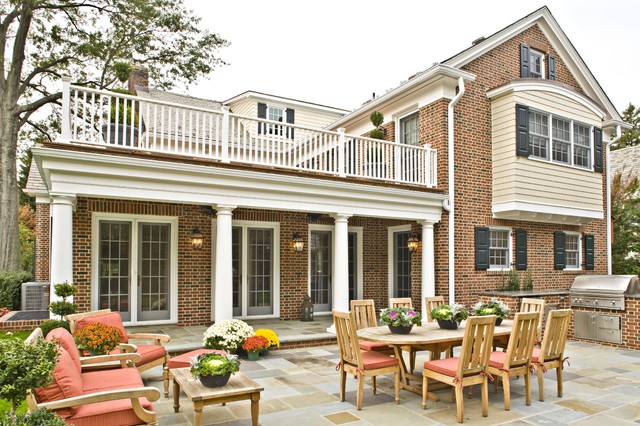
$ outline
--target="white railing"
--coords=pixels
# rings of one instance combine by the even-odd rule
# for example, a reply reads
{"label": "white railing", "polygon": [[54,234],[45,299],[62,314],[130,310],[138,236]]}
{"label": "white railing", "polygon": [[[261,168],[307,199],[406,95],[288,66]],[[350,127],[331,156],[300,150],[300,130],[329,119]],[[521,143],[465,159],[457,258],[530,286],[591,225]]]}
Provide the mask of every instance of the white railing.
{"label": "white railing", "polygon": [[319,173],[422,185],[430,187],[436,186],[437,152],[429,146],[411,146],[346,134],[342,131],[335,132],[233,114],[225,107],[218,111],[159,101],[107,91],[103,91],[71,85],[68,80],[63,80],[62,141],[135,150],[142,150],[227,162],[235,162]]}

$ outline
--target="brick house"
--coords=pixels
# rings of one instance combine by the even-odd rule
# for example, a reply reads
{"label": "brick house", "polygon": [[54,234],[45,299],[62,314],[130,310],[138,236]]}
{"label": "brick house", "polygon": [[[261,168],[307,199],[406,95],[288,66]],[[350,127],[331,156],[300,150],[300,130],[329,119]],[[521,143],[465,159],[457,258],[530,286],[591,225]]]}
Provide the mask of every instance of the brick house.
{"label": "brick house", "polygon": [[[34,165],[27,192],[37,199],[37,280],[77,284],[76,302],[82,311],[107,307],[120,311],[130,324],[175,323],[194,326],[229,317],[298,319],[304,296],[311,295],[317,315],[329,314],[332,309],[348,310],[349,299],[372,298],[379,308],[387,305],[388,297],[411,297],[418,307],[425,296],[440,294],[458,302],[472,303],[480,292],[500,288],[507,271],[530,272],[536,289],[567,289],[576,274],[609,272],[607,175],[608,141],[626,125],[547,8],[542,8],[412,78],[352,112],[256,92],[246,92],[220,104],[137,87],[137,97],[94,91],[64,83],[63,128],[59,140],[33,148]],[[373,127],[368,117],[376,110],[384,115],[385,140],[367,138]]]}

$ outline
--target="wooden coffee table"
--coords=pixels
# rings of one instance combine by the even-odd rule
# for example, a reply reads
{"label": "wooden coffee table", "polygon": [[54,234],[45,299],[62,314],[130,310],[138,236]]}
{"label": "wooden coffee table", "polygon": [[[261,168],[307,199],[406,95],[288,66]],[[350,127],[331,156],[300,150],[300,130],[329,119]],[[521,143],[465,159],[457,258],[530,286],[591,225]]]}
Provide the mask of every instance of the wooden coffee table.
{"label": "wooden coffee table", "polygon": [[194,404],[194,426],[202,426],[202,411],[204,406],[215,404],[220,404],[247,399],[251,401],[251,417],[253,426],[258,426],[260,392],[265,389],[243,374],[238,372],[231,376],[228,383],[225,386],[217,388],[208,388],[202,385],[199,379],[194,379],[190,372],[190,368],[171,369],[173,380],[174,412],[179,412],[180,405],[179,402],[181,388]]}

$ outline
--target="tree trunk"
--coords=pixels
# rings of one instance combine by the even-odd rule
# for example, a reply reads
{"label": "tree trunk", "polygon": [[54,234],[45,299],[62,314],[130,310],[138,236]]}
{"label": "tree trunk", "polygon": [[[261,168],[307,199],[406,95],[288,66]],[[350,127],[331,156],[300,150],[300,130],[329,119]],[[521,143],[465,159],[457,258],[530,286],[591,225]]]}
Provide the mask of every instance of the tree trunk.
{"label": "tree trunk", "polygon": [[11,112],[12,108],[10,97],[0,99],[0,270],[20,270],[20,247],[18,221],[19,201],[19,190],[17,182],[17,175],[16,152],[18,133],[18,124],[15,117]]}

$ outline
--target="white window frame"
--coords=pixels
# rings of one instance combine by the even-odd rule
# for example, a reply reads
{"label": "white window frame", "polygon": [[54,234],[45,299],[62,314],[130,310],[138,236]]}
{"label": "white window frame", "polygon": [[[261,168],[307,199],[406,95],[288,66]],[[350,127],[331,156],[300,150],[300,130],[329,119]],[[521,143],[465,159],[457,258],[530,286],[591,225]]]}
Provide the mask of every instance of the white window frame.
{"label": "white window frame", "polygon": [[[507,227],[491,226],[489,229],[489,270],[494,271],[507,271],[512,269],[513,259],[513,233],[511,228]],[[491,264],[491,251],[493,247],[491,245],[491,231],[500,231],[508,233],[507,252],[507,266],[501,265],[495,265]]]}
{"label": "white window frame", "polygon": [[[581,270],[582,266],[582,235],[577,232],[571,232],[565,231],[565,270]],[[569,236],[577,238],[577,266],[573,265],[569,266],[567,260],[567,255],[568,251],[567,246],[567,240]]]}
{"label": "white window frame", "polygon": [[[411,146],[421,146],[420,136],[419,119],[419,110],[414,110],[400,116],[396,120],[396,129],[398,129],[396,140],[397,144],[403,144]],[[407,144],[404,139],[403,124],[406,120],[413,117],[415,116],[417,125],[416,130],[416,140],[417,144]]]}
{"label": "white window frame", "polygon": [[[541,161],[579,169],[593,171],[594,161],[594,140],[593,133],[594,127],[586,123],[549,112],[535,108],[529,107],[529,114],[534,113],[544,115],[547,119],[548,135],[540,135],[534,132],[533,135],[546,137],[547,143],[547,157],[542,157],[530,154],[528,158],[538,161]],[[553,134],[553,118],[564,121],[569,123],[570,138],[569,153],[569,163],[555,160],[553,154],[554,141]],[[576,124],[587,128],[589,139],[589,161],[590,165],[588,167],[575,164],[575,143],[574,126]],[[531,129],[529,129],[529,135],[531,135]],[[583,147],[583,145],[577,145]]]}
{"label": "white window frame", "polygon": [[[545,54],[539,51],[529,48],[529,66],[530,64],[529,73],[529,77],[536,78],[545,79],[546,74],[545,71]],[[536,58],[540,58],[540,74],[534,73],[533,69],[534,59]]]}
{"label": "white window frame", "polygon": [[[286,125],[286,114],[287,108],[283,106],[267,104],[267,108],[266,115],[267,120],[276,121]],[[268,123],[266,126],[266,133],[271,134],[282,135],[283,131],[283,127],[279,125]],[[281,120],[271,118],[271,114],[276,111],[280,111]]]}
{"label": "white window frame", "polygon": [[[138,223],[142,222],[149,223],[166,223],[171,225],[170,244],[170,254],[171,258],[170,269],[170,319],[163,320],[137,321],[138,305],[138,291],[131,291],[130,297],[131,321],[123,322],[125,326],[142,325],[151,325],[177,323],[178,319],[178,228],[179,222],[178,217],[172,216],[139,215],[96,212],[92,212],[91,245],[91,288],[90,303],[93,310],[99,310],[99,284],[98,280],[99,270],[99,224],[101,220],[131,222],[132,226],[131,243],[131,253],[137,252],[138,238]],[[133,287],[137,281],[138,271],[137,262],[131,262],[130,268],[131,286]]]}
{"label": "white window frame", "polygon": [[395,297],[393,292],[394,288],[395,268],[394,255],[393,257],[394,249],[394,234],[398,232],[411,232],[411,224],[406,224],[408,225],[403,225],[388,227],[388,247],[387,251],[388,255],[388,298]]}

